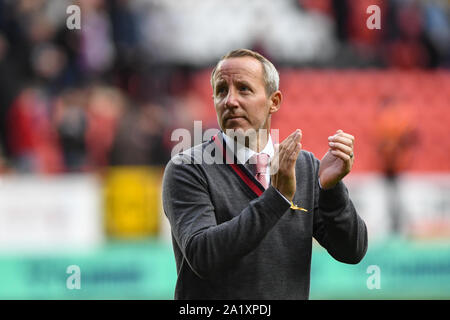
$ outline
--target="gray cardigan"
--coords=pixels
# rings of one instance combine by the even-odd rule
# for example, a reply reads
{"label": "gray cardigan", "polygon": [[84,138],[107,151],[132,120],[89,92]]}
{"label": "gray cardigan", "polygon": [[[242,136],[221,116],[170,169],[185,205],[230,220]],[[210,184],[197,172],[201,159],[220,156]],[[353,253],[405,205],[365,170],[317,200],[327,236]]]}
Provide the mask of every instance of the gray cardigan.
{"label": "gray cardigan", "polygon": [[301,151],[296,163],[297,187],[293,202],[309,212],[294,210],[272,185],[258,197],[227,164],[205,164],[201,157],[208,153],[217,156],[213,140],[194,147],[172,158],[166,166],[163,181],[163,206],[170,223],[178,277],[175,292],[175,299],[308,299],[309,294],[312,241],[313,236],[336,260],[346,263],[357,264],[364,256],[367,249],[367,230],[364,222],[357,213],[349,197],[345,185],[341,181],[331,190],[321,190],[318,183],[319,161],[310,152]]}

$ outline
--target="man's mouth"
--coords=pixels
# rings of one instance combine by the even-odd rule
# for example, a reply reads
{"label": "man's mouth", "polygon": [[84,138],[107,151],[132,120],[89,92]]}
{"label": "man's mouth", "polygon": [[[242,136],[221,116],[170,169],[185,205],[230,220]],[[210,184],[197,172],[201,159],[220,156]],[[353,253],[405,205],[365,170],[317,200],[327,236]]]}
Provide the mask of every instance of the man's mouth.
{"label": "man's mouth", "polygon": [[229,116],[225,118],[225,121],[239,119],[245,119],[245,117],[243,116]]}

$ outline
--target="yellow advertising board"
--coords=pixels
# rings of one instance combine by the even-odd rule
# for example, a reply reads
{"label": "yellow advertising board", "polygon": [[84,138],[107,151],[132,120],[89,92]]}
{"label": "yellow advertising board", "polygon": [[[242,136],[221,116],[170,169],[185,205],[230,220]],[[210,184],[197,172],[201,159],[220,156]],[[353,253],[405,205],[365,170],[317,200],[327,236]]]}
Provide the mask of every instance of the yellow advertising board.
{"label": "yellow advertising board", "polygon": [[160,167],[128,166],[108,167],[104,180],[104,200],[105,222],[106,232],[108,236],[118,238],[140,238],[158,234],[159,226],[159,219],[161,207],[161,188],[163,169]]}

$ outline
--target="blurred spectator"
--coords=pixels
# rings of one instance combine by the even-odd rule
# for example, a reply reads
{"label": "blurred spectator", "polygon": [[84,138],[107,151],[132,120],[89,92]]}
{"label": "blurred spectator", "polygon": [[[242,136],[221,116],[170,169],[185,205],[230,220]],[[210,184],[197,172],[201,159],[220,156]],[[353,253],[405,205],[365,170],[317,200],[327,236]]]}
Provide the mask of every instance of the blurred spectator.
{"label": "blurred spectator", "polygon": [[2,144],[0,142],[0,174],[1,174],[7,171],[7,168],[6,159],[4,155]]}
{"label": "blurred spectator", "polygon": [[170,151],[164,143],[164,140],[167,135],[166,132],[168,116],[166,111],[162,106],[152,103],[146,103],[134,108],[130,108],[121,120],[115,139],[114,146],[111,153],[111,165],[165,165],[170,158]]}
{"label": "blurred spectator", "polygon": [[13,159],[13,163],[16,170],[20,172],[41,173],[56,173],[62,171],[62,161],[57,140],[57,134],[52,125],[51,126],[49,101],[42,90],[32,87],[28,87],[21,92],[13,102],[11,107],[8,112],[6,119],[7,123],[6,127],[8,148]]}
{"label": "blurred spectator", "polygon": [[392,177],[407,169],[411,161],[411,148],[418,143],[417,131],[415,127],[415,123],[411,109],[392,98],[387,98],[381,103],[375,126],[375,130],[378,143],[378,149],[383,170],[387,177]]}
{"label": "blurred spectator", "polygon": [[112,87],[98,86],[94,86],[89,91],[86,104],[87,110],[87,119],[86,142],[88,160],[89,160],[88,166],[92,169],[96,169],[108,165],[109,161],[108,159],[116,132],[117,126],[127,106],[126,97],[117,89]]}
{"label": "blurred spectator", "polygon": [[436,66],[440,64],[447,67],[450,67],[450,24],[448,15],[449,13],[449,8],[445,5],[445,1],[439,1],[428,1],[424,3],[425,27],[425,31],[429,40],[431,45],[436,49],[437,54],[436,61],[432,64]]}
{"label": "blurred spectator", "polygon": [[427,48],[426,43],[427,40],[425,35],[423,9],[417,2],[411,1],[398,2],[393,8],[394,12],[394,20],[395,36],[389,42],[387,49],[385,58],[388,65],[397,67],[408,68],[422,68],[431,66],[431,57],[433,48]]}
{"label": "blurred spectator", "polygon": [[411,148],[418,145],[418,139],[417,132],[411,109],[392,98],[388,97],[382,102],[375,126],[375,132],[379,157],[382,163],[382,167],[383,173],[386,179],[386,193],[388,201],[388,213],[391,219],[391,231],[395,234],[402,232],[402,228],[404,224],[403,217],[403,209],[400,201],[401,197],[399,193],[398,180],[400,174],[407,169],[412,159]]}
{"label": "blurred spectator", "polygon": [[[386,10],[388,6],[388,2],[381,0],[369,0],[352,1],[348,1],[348,12],[347,29],[348,39],[356,48],[368,47],[373,50],[375,50],[377,45],[379,45],[383,39],[382,37],[385,29],[387,28]],[[380,9],[380,25],[381,29],[369,29],[367,26],[367,20],[372,13],[367,13],[367,8],[372,5],[377,5]]]}
{"label": "blurred spectator", "polygon": [[81,89],[71,89],[73,90],[68,90],[55,99],[54,123],[59,135],[59,140],[63,154],[65,169],[69,171],[80,171],[84,170],[87,163],[86,148],[86,141],[87,117],[85,108],[86,105],[84,93]]}
{"label": "blurred spectator", "polygon": [[57,92],[60,88],[59,80],[66,65],[67,61],[65,53],[58,47],[50,43],[44,43],[33,48],[31,60],[33,71],[37,80],[43,84],[49,92]]}
{"label": "blurred spectator", "polygon": [[108,1],[111,24],[111,31],[115,53],[115,58],[112,70],[112,77],[115,85],[127,91],[132,98],[139,98],[141,94],[141,89],[142,77],[140,73],[141,66],[144,65],[143,60],[145,57],[140,53],[139,48],[140,44],[139,27],[140,20],[137,11],[130,0],[112,0]]}
{"label": "blurred spectator", "polygon": [[6,123],[7,114],[13,100],[18,93],[21,81],[19,72],[15,64],[11,60],[11,54],[8,40],[7,40],[0,31],[0,145],[4,146],[3,153],[5,157],[9,157],[9,151],[7,147],[6,134],[7,134],[6,127],[7,121]]}
{"label": "blurred spectator", "polygon": [[86,73],[95,77],[100,74],[100,75],[111,67],[114,59],[115,53],[112,41],[112,36],[110,20],[108,18],[105,1],[101,0],[80,0],[80,4],[82,15],[82,21],[80,50],[82,65]]}

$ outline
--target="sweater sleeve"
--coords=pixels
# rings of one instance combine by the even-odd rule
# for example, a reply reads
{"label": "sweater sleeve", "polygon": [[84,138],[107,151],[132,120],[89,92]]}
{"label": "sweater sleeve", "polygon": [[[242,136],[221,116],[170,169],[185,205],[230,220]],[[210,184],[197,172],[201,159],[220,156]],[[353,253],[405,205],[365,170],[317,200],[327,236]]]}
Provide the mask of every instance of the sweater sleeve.
{"label": "sweater sleeve", "polygon": [[313,228],[313,236],[335,259],[341,262],[352,264],[356,264],[360,262],[364,256],[367,250],[367,229],[365,223],[358,214],[349,196],[347,188],[341,180],[333,189],[324,190],[320,188],[318,181],[319,160],[314,159],[316,170],[317,183],[315,183],[315,202]]}
{"label": "sweater sleeve", "polygon": [[214,207],[211,200],[210,192],[200,165],[192,164],[176,164],[171,160],[165,170],[163,181],[163,205],[165,213],[170,223],[172,234],[186,261],[192,270],[201,278],[206,279],[218,275],[222,269],[233,264],[256,248],[261,241],[291,205],[271,186],[259,197],[250,202],[248,206],[241,212],[236,214],[232,219],[220,224],[216,222]]}

